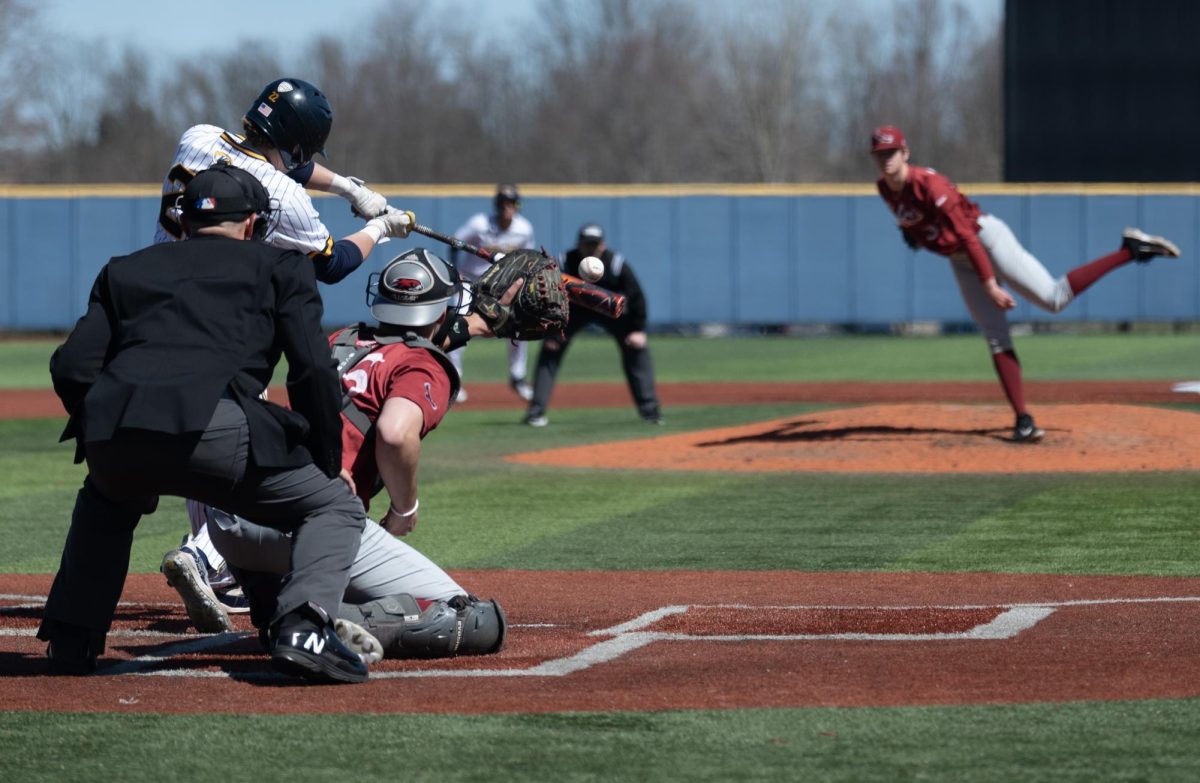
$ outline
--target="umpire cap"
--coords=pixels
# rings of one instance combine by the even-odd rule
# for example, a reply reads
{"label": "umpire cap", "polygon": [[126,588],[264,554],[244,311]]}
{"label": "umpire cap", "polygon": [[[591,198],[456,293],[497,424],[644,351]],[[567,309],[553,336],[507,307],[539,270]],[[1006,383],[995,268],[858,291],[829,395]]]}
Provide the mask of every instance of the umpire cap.
{"label": "umpire cap", "polygon": [[372,315],[381,323],[399,326],[419,327],[433,324],[448,308],[457,306],[462,288],[457,271],[436,255],[424,248],[413,248],[392,259],[380,273],[373,273],[368,280],[367,293]]}
{"label": "umpire cap", "polygon": [[597,244],[604,240],[604,230],[598,223],[585,223],[579,230],[577,240],[579,244]]}
{"label": "umpire cap", "polygon": [[183,216],[194,225],[210,225],[222,222],[242,220],[252,214],[267,214],[270,209],[269,195],[259,180],[253,175],[242,169],[229,165],[227,161],[220,161],[211,167],[196,174],[185,187],[180,206]]}

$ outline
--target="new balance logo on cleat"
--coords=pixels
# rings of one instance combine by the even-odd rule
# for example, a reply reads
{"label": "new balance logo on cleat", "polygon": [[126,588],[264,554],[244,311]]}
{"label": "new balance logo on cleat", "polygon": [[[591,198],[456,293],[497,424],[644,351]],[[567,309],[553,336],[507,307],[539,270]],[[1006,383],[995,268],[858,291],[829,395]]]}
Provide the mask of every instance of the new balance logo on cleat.
{"label": "new balance logo on cleat", "polygon": [[308,637],[301,646],[299,639],[303,634],[297,633],[292,634],[293,638],[292,642],[293,646],[299,646],[316,654],[320,654],[324,651],[325,645],[325,640],[316,632],[308,633]]}

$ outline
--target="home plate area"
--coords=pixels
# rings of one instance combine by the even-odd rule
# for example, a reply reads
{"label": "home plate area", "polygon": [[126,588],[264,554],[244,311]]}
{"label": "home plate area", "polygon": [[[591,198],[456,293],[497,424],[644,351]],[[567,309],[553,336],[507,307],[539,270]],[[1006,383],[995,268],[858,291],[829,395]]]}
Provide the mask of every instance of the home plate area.
{"label": "home plate area", "polygon": [[[847,706],[1195,697],[1200,695],[1200,678],[1192,675],[1200,656],[1200,579],[991,574],[811,574],[788,572],[564,572],[478,571],[455,576],[504,604],[510,621],[506,646],[498,655],[440,660],[385,661],[372,667],[367,685],[336,688],[308,687],[273,672],[245,616],[237,616],[238,633],[214,635],[195,634],[159,575],[131,575],[98,674],[84,678],[43,678],[44,644],[34,639],[49,576],[2,575],[0,581],[0,698],[14,709],[197,712],[519,712],[842,705]],[[730,601],[694,601],[717,594]]]}

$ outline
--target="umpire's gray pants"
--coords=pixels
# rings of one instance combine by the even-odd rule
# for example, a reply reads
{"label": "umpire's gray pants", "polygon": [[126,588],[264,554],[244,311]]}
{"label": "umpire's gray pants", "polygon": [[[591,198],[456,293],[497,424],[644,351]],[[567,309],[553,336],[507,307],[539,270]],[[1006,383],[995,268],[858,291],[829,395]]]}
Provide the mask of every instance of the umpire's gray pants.
{"label": "umpire's gray pants", "polygon": [[93,652],[100,653],[122,591],[128,567],[133,532],[142,515],[154,511],[159,494],[199,499],[278,529],[292,532],[290,569],[280,582],[273,622],[310,600],[334,616],[344,593],[363,527],[364,512],[361,503],[342,480],[328,477],[312,464],[300,468],[268,470],[248,465],[249,433],[244,413],[234,401],[222,399],[204,432],[180,436],[124,429],[113,439],[85,444],[89,475],[78,495],[60,566],[47,602],[40,638],[51,638],[58,623],[90,629]]}

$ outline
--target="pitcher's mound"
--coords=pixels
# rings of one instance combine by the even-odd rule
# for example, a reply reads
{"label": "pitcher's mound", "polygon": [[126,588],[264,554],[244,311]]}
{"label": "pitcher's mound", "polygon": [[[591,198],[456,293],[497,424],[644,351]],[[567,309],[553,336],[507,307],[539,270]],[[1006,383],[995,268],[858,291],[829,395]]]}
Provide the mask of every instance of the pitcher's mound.
{"label": "pitcher's mound", "polygon": [[765,472],[777,471],[938,473],[1143,471],[1200,469],[1200,414],[1131,405],[1039,405],[1034,412],[1047,436],[1038,444],[1018,444],[1011,441],[1012,414],[1007,407],[954,405],[880,405],[804,413],[784,419],[685,434],[519,454],[508,458],[518,463],[599,468]]}

